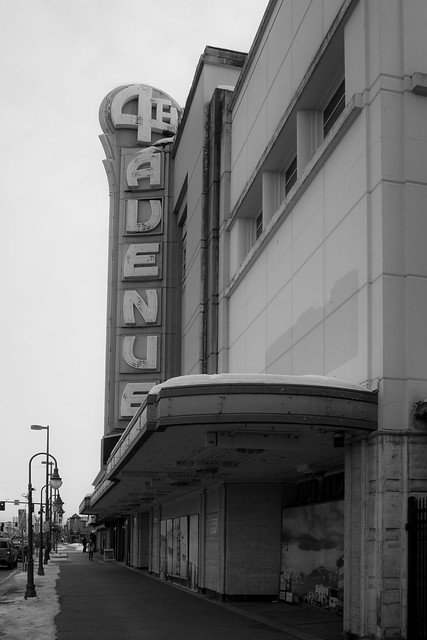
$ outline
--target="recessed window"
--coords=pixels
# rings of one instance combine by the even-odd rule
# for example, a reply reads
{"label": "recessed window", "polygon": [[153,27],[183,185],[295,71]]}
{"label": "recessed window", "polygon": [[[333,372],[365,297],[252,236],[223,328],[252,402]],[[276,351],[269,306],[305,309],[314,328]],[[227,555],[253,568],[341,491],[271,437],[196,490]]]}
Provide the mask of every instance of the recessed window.
{"label": "recessed window", "polygon": [[181,237],[181,294],[180,298],[181,310],[180,308],[181,316],[181,361],[185,362],[185,355],[186,319],[186,311],[188,307],[186,289],[186,282],[188,265],[187,264],[187,241],[186,208],[180,225]]}
{"label": "recessed window", "polygon": [[344,109],[345,105],[345,80],[342,81],[330,99],[323,111],[323,135],[325,138]]}
{"label": "recessed window", "polygon": [[289,192],[295,183],[297,179],[297,158],[296,155],[285,172],[285,184],[284,182],[285,196]]}
{"label": "recessed window", "polygon": [[255,239],[257,240],[260,236],[262,234],[263,228],[263,219],[262,210],[257,216],[255,222]]}
{"label": "recessed window", "polygon": [[181,225],[181,276],[182,288],[185,289],[185,282],[187,275],[187,233],[186,216],[186,212],[184,219]]}
{"label": "recessed window", "polygon": [[262,211],[260,211],[255,220],[255,240],[258,240],[262,232]]}
{"label": "recessed window", "polygon": [[280,175],[280,195],[282,201],[289,192],[293,186],[296,182],[297,178],[297,158],[298,157],[294,156],[290,163],[282,171]]}

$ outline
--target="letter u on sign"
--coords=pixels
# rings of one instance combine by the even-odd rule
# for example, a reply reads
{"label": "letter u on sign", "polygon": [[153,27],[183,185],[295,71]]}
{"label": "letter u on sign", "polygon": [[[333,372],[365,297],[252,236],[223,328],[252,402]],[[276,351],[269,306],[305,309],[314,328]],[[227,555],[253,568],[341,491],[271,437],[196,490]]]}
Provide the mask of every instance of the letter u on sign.
{"label": "letter u on sign", "polygon": [[139,357],[134,354],[135,343],[138,336],[126,336],[123,338],[122,353],[124,361],[131,367],[135,369],[144,370],[155,369],[157,366],[157,358],[158,336],[146,336],[146,358]]}

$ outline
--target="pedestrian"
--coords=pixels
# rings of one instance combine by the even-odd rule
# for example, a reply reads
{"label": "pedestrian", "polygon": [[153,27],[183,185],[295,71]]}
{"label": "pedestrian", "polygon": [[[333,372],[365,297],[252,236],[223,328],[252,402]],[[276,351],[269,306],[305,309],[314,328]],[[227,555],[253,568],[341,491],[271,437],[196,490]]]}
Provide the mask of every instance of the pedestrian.
{"label": "pedestrian", "polygon": [[85,535],[82,539],[83,551],[84,554],[86,551],[87,543],[87,539]]}
{"label": "pedestrian", "polygon": [[93,560],[93,556],[95,549],[95,540],[93,539],[91,539],[89,543],[89,560]]}

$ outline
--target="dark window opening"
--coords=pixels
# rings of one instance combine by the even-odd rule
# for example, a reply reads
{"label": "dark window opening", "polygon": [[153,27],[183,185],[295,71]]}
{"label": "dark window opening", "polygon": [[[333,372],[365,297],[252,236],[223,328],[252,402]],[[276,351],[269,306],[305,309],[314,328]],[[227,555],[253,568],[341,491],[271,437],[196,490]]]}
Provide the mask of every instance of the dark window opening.
{"label": "dark window opening", "polygon": [[255,236],[256,240],[259,238],[262,233],[263,229],[263,221],[262,210],[258,215],[256,219],[255,226]]}
{"label": "dark window opening", "polygon": [[287,195],[293,186],[296,182],[297,178],[297,158],[296,155],[289,165],[285,172],[284,179],[284,192],[285,196]]}
{"label": "dark window opening", "polygon": [[343,80],[329,101],[323,112],[323,134],[325,138],[344,109],[345,105],[345,80]]}

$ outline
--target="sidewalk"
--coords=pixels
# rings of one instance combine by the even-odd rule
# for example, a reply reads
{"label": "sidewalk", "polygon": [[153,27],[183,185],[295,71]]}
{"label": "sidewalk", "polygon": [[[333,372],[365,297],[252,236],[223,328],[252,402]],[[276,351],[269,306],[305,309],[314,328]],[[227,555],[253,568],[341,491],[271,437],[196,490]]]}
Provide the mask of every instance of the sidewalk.
{"label": "sidewalk", "polygon": [[343,632],[343,621],[341,617],[323,610],[307,603],[299,605],[293,605],[281,602],[271,603],[249,602],[251,603],[233,603],[233,608],[239,609],[243,615],[255,615],[268,624],[274,625],[301,640],[342,640]]}
{"label": "sidewalk", "polygon": [[156,579],[148,574],[113,562],[105,562],[98,554],[92,563],[80,549],[69,547],[60,550],[69,554],[67,558],[63,553],[53,557],[45,568],[46,576],[35,576],[37,598],[24,599],[26,574],[19,570],[10,573],[4,572],[0,575],[0,640],[90,640],[127,640],[140,639],[143,629],[145,640],[166,640],[180,638],[188,640],[262,640],[273,635],[279,640],[340,640],[342,636],[342,618],[307,604],[296,606],[280,602],[270,603],[251,602],[223,603]]}
{"label": "sidewalk", "polygon": [[[342,617],[319,608],[307,603],[303,603],[299,605],[292,605],[280,601],[272,602],[222,602],[197,593],[189,592],[192,596],[197,597],[238,614],[286,633],[296,640],[342,640],[343,632],[343,622]],[[188,592],[188,590],[172,583],[167,583],[168,586]],[[151,579],[158,580],[145,572],[142,572]]]}
{"label": "sidewalk", "polygon": [[[95,556],[95,562],[91,573],[87,574],[87,554],[77,554],[78,565],[73,565],[74,577],[70,574],[71,566],[63,567],[58,590],[60,600],[64,597],[64,611],[71,597],[79,598],[73,590],[86,579],[86,588],[91,592],[94,583],[101,599],[104,592],[114,594],[115,598],[105,613],[102,608],[102,604],[91,596],[92,614],[103,616],[112,614],[108,637],[115,638],[114,626],[122,615],[121,609],[126,608],[126,617],[133,620],[130,631],[123,637],[130,638],[134,628],[142,629],[138,625],[138,612],[134,610],[132,603],[140,601],[147,609],[144,614],[144,623],[157,630],[155,637],[160,639],[182,637],[203,640],[213,637],[217,640],[258,637],[256,629],[263,640],[268,632],[286,640],[342,640],[342,618],[309,604],[291,605],[281,602],[262,603],[252,602],[224,603],[190,591],[182,587],[156,579],[144,571],[136,570],[114,562],[104,562],[101,556]],[[73,636],[61,635],[61,626],[66,627],[65,617],[57,616],[58,640],[67,640]],[[207,617],[213,632],[212,637],[205,621]],[[81,603],[76,600],[74,604],[80,609]]]}

